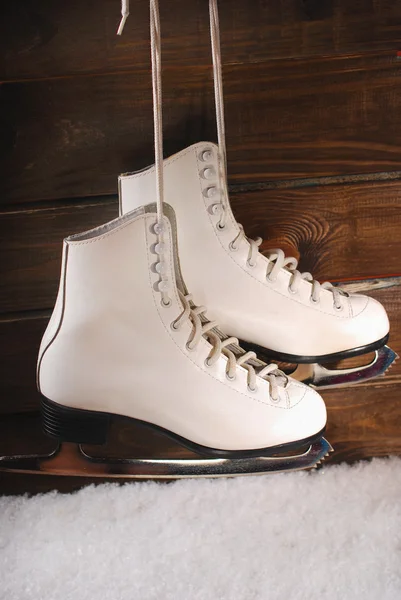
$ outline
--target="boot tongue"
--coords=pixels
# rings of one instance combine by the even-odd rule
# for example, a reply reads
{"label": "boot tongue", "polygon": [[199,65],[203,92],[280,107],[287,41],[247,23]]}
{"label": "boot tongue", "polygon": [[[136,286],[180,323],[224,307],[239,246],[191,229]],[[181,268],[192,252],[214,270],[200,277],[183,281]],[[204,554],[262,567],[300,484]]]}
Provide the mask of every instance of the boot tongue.
{"label": "boot tongue", "polygon": [[177,224],[175,212],[173,208],[168,203],[163,203],[163,211],[165,216],[169,219],[171,227],[172,235],[173,257],[174,272],[176,281],[176,285],[179,290],[183,295],[187,295],[189,293],[186,287],[184,279],[182,275],[179,258],[177,236]]}

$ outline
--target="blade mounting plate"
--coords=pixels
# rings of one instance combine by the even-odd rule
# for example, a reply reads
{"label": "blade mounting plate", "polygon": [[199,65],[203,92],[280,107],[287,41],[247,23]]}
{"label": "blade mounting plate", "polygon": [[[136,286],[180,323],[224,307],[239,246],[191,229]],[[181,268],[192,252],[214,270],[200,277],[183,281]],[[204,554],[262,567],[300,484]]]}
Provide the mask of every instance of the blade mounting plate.
{"label": "blade mounting plate", "polygon": [[244,475],[258,475],[306,469],[311,469],[318,466],[333,449],[324,437],[309,446],[304,452],[290,456],[277,456],[230,459],[203,458],[195,459],[150,459],[142,458],[109,460],[90,457],[80,445],[69,443],[60,444],[50,455],[33,455],[5,457],[0,457],[0,471],[18,473],[61,476],[93,477],[119,479],[171,479],[213,477],[228,477]]}
{"label": "blade mounting plate", "polygon": [[375,351],[375,355],[369,364],[358,367],[335,369],[329,369],[317,363],[305,364],[299,364],[295,370],[289,375],[295,379],[317,389],[326,389],[354,384],[364,382],[380,376],[384,375],[399,356],[388,346],[384,346]]}

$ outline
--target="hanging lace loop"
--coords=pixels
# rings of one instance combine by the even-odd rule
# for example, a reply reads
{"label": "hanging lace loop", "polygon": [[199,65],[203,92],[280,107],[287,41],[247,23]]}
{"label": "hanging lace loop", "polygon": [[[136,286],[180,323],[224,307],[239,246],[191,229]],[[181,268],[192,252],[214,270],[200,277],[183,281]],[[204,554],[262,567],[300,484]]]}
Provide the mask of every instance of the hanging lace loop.
{"label": "hanging lace loop", "polygon": [[222,201],[225,206],[229,206],[227,175],[227,161],[226,142],[225,121],[224,104],[223,81],[222,70],[221,49],[219,16],[217,0],[209,0],[210,33],[213,70],[214,93],[215,97],[216,121],[218,139],[219,155],[219,159],[218,163],[219,167],[219,178]]}
{"label": "hanging lace loop", "polygon": [[124,27],[129,15],[129,0],[122,0],[121,5],[121,13],[122,17],[117,31],[117,35],[122,35]]}
{"label": "hanging lace loop", "polygon": [[[158,269],[164,262],[164,253],[165,249],[164,240],[164,216],[163,211],[164,189],[163,164],[163,132],[162,109],[162,87],[161,64],[161,37],[159,7],[158,0],[150,0],[150,38],[153,106],[155,167],[156,177],[157,222],[154,228],[154,232],[157,236],[157,242],[155,246],[156,252],[159,256],[159,261],[155,269],[160,273],[161,278],[158,284],[158,288],[162,296],[162,305],[169,306],[171,302],[169,295],[170,283],[162,268]],[[121,7],[122,18],[118,30],[118,35],[122,34],[125,24],[129,14],[129,0],[122,0]]]}
{"label": "hanging lace loop", "polygon": [[[218,9],[218,0],[209,0],[211,47],[213,67],[216,119],[219,153],[219,186],[221,190],[221,201],[212,206],[213,213],[221,215],[217,226],[221,229],[225,227],[229,205],[227,177],[227,158],[225,126],[223,85],[219,18]],[[343,308],[339,297],[347,295],[344,291],[328,282],[318,283],[309,272],[302,273],[297,270],[298,262],[294,257],[285,257],[283,250],[272,250],[267,256],[270,262],[266,275],[272,282],[281,268],[285,268],[292,273],[290,288],[291,293],[297,293],[301,279],[307,281],[312,285],[311,296],[311,302],[319,303],[321,289],[327,290],[333,294],[334,307],[339,311]],[[237,224],[239,228],[239,233],[230,245],[231,250],[235,251],[243,239],[249,243],[248,265],[251,267],[255,266],[259,252],[259,248],[263,241],[260,237],[254,240],[247,237],[241,224]]]}

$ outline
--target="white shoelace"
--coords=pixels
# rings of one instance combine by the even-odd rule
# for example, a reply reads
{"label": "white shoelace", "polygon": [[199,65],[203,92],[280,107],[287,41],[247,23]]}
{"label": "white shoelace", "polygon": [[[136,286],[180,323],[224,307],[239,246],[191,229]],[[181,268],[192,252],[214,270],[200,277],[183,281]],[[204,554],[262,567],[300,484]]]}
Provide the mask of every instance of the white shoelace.
{"label": "white shoelace", "polygon": [[[289,292],[295,294],[299,291],[299,286],[302,280],[308,281],[312,287],[310,298],[311,302],[318,303],[320,300],[320,290],[323,289],[330,291],[333,296],[333,304],[335,309],[339,311],[343,309],[341,301],[341,296],[345,296],[346,292],[328,282],[321,283],[314,279],[311,273],[297,271],[298,262],[295,257],[286,257],[282,249],[273,249],[266,252],[265,256],[269,261],[266,273],[266,277],[270,282],[274,283],[281,269],[285,269],[292,275],[288,286]],[[256,266],[256,261],[259,254],[259,248],[263,241],[260,237],[254,240],[247,238],[242,226],[238,224],[240,228],[239,234],[230,244],[231,249],[235,251],[242,240],[246,239],[250,246],[250,251],[247,262],[250,267]]]}
{"label": "white shoelace", "polygon": [[[209,0],[210,29],[214,82],[215,103],[219,153],[219,185],[221,192],[221,201],[213,206],[214,213],[220,213],[220,219],[218,225],[222,230],[225,226],[229,204],[227,174],[227,160],[225,126],[223,85],[221,51],[219,18],[218,11],[218,0]],[[282,268],[288,270],[292,275],[289,287],[290,292],[297,293],[301,280],[307,281],[312,285],[311,302],[319,303],[321,289],[330,291],[333,295],[333,305],[338,310],[342,310],[341,297],[347,295],[344,291],[328,282],[318,283],[309,272],[301,272],[297,270],[298,262],[295,257],[285,257],[283,250],[276,249],[267,252],[265,256],[269,261],[266,276],[268,280],[273,282]],[[230,244],[231,249],[236,250],[241,241],[247,241],[250,245],[250,252],[248,258],[249,267],[255,266],[260,246],[263,241],[260,237],[254,240],[247,237],[243,229],[242,225],[238,224],[240,231],[237,237]]]}
{"label": "white shoelace", "polygon": [[192,299],[192,294],[184,295],[179,291],[180,296],[184,309],[182,313],[172,324],[173,329],[179,330],[183,323],[189,320],[192,324],[193,328],[191,336],[187,344],[188,350],[194,350],[203,336],[205,337],[213,347],[212,351],[206,361],[207,366],[213,366],[218,360],[222,354],[228,359],[227,364],[226,376],[230,380],[234,380],[236,376],[236,370],[237,366],[243,366],[248,372],[248,387],[250,391],[256,391],[257,376],[261,377],[268,381],[270,385],[270,393],[273,400],[279,400],[278,387],[278,379],[283,378],[287,382],[287,377],[278,369],[277,365],[273,364],[266,365],[257,373],[252,365],[247,362],[257,358],[256,354],[251,351],[245,353],[239,356],[233,353],[227,346],[238,345],[238,339],[234,337],[230,337],[225,339],[220,338],[215,329],[219,323],[212,321],[203,322],[200,317],[208,310],[203,306],[191,307],[190,302]]}
{"label": "white shoelace", "polygon": [[[190,305],[193,296],[183,294],[178,290],[183,307],[183,312],[171,325],[173,329],[178,330],[186,320],[192,324],[192,333],[187,345],[188,350],[194,350],[200,341],[202,337],[207,339],[212,347],[211,353],[205,362],[210,367],[216,363],[222,354],[227,358],[227,378],[231,380],[235,379],[237,365],[245,368],[248,373],[248,387],[250,391],[256,391],[257,377],[261,377],[269,382],[271,399],[277,401],[279,397],[278,390],[278,382],[287,382],[289,378],[274,364],[265,365],[257,374],[254,367],[248,362],[258,358],[254,352],[246,352],[237,356],[230,348],[239,344],[238,339],[233,337],[221,339],[216,330],[217,322],[202,321],[206,308],[202,306],[196,307]],[[156,185],[157,197],[157,220],[154,229],[158,239],[155,249],[160,258],[156,268],[161,277],[158,287],[162,295],[162,304],[168,307],[171,303],[168,293],[170,286],[163,267],[164,242],[163,237],[164,224],[163,201],[164,196],[163,163],[162,87],[161,78],[161,45],[160,20],[158,0],[150,0],[150,28],[154,129]],[[117,34],[121,35],[129,13],[129,0],[122,0],[122,6],[121,11],[122,17]],[[224,114],[220,123],[223,133],[222,140],[224,144]],[[217,32],[218,30],[218,16],[216,11],[213,18],[217,19]],[[216,45],[220,46],[219,38]],[[218,76],[216,82],[222,79]]]}

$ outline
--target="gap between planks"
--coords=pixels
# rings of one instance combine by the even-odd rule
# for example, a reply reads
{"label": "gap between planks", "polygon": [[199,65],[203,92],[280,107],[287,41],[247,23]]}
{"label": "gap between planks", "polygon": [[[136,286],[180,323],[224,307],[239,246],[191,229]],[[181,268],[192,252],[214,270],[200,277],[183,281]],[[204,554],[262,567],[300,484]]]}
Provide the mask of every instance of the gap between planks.
{"label": "gap between planks", "polygon": [[[315,178],[298,178],[286,180],[267,181],[239,184],[229,184],[229,192],[234,193],[240,193],[286,189],[296,189],[310,187],[361,184],[359,183],[385,182],[401,180],[401,171],[393,171],[389,172],[384,172],[317,177]],[[2,206],[0,212],[0,216],[4,214],[8,215],[21,213],[23,212],[27,214],[49,210],[57,210],[63,208],[71,208],[83,206],[87,207],[111,204],[118,202],[118,196],[114,194],[99,195],[77,198],[68,198],[53,200],[37,200],[32,202],[14,203]]]}
{"label": "gap between planks", "polygon": [[[222,67],[230,67],[258,65],[268,65],[280,63],[302,62],[306,62],[310,63],[314,62],[336,60],[350,60],[365,57],[389,57],[395,61],[399,59],[397,52],[391,49],[387,49],[381,50],[377,49],[375,50],[366,50],[358,52],[350,52],[314,54],[279,56],[270,55],[267,61],[266,57],[260,58],[249,58],[246,60],[229,60],[222,58]],[[0,86],[4,86],[46,82],[53,82],[62,80],[122,76],[131,76],[137,74],[148,74],[150,66],[150,58],[148,62],[133,63],[119,69],[87,71],[80,72],[74,71],[57,75],[46,75],[34,77],[16,77],[8,79],[0,76]],[[211,59],[204,62],[198,62],[194,64],[172,65],[166,64],[163,68],[165,72],[188,68],[189,69],[196,69],[200,71],[210,71],[210,77],[213,69]]]}

